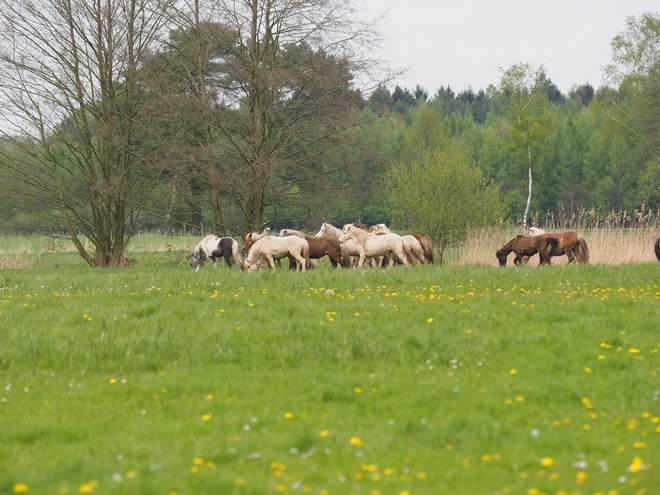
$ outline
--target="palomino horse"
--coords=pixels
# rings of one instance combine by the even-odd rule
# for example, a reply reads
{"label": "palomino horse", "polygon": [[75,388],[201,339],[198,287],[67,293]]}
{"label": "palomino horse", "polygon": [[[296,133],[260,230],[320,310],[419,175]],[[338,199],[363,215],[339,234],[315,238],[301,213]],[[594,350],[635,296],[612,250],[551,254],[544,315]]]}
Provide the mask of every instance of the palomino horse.
{"label": "palomino horse", "polygon": [[223,257],[228,267],[232,267],[231,260],[242,270],[243,268],[243,260],[239,252],[239,246],[237,241],[230,237],[225,237],[219,238],[213,235],[209,235],[200,241],[188,256],[191,268],[196,272],[206,259],[210,258],[213,262],[213,266],[217,267],[216,262],[216,258]]}
{"label": "palomino horse", "polygon": [[[421,264],[426,262],[426,252],[418,238],[422,236],[403,235],[402,238],[407,248],[406,253],[411,255],[408,258],[409,263],[417,262]],[[367,231],[377,234],[388,234],[392,232],[385,224],[381,223],[370,227]],[[423,238],[427,241],[429,239]],[[432,249],[431,251],[431,257],[432,255]]]}
{"label": "palomino horse", "polygon": [[314,238],[307,235],[301,231],[289,229],[283,229],[279,232],[281,237],[290,236],[296,236],[306,240],[309,245],[309,258],[314,259],[322,258],[327,255],[331,262],[333,267],[341,266],[350,268],[351,264],[350,254],[347,247],[339,242],[336,238],[332,237]]}
{"label": "palomino horse", "polygon": [[556,256],[566,255],[568,259],[568,264],[576,262],[587,264],[589,261],[589,254],[586,241],[582,235],[572,231],[557,233],[547,233],[541,229],[534,227],[530,227],[530,237],[538,236],[557,239],[558,242],[556,246],[552,245],[552,250],[549,254],[551,257]]}
{"label": "palomino horse", "polygon": [[[318,233],[313,237],[318,238],[322,238],[329,237],[334,238],[338,240],[342,234],[342,230],[336,227],[329,223],[324,222],[321,227]],[[341,245],[345,246],[348,251],[350,256],[359,257],[359,251],[357,246],[352,240],[348,240]]]}
{"label": "palomino horse", "polygon": [[288,256],[292,257],[295,261],[295,266],[297,270],[305,271],[307,266],[311,266],[311,262],[309,256],[309,246],[306,240],[295,236],[282,237],[270,236],[266,235],[257,240],[250,246],[249,253],[245,261],[245,266],[251,271],[255,271],[261,266],[262,258],[265,258],[270,268],[275,269],[275,260]]}
{"label": "palomino horse", "polygon": [[557,240],[553,238],[548,238],[539,236],[537,237],[519,235],[509,241],[500,249],[495,253],[501,267],[506,265],[508,255],[513,251],[515,254],[514,265],[526,264],[529,258],[538,253],[540,258],[540,265],[550,264],[550,260],[549,249],[557,244]]}
{"label": "palomino horse", "polygon": [[[400,236],[396,234],[389,234],[379,235],[370,233],[351,224],[347,224],[343,229],[339,242],[342,243],[352,240],[356,245],[359,253],[358,267],[363,266],[364,262],[367,257],[372,257],[383,256],[390,253],[394,254],[400,263],[407,266],[408,262],[404,247],[404,243]],[[390,256],[389,261],[390,267],[394,262],[394,258]]]}

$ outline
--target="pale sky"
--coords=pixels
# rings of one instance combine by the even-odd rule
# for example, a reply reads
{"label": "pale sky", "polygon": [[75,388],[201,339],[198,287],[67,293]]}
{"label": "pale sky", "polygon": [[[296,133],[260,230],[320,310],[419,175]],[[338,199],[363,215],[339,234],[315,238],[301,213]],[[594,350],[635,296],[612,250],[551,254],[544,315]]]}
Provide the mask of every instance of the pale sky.
{"label": "pale sky", "polygon": [[380,24],[380,31],[387,39],[384,56],[395,67],[412,67],[407,77],[396,82],[401,86],[413,90],[418,83],[432,96],[440,86],[450,86],[457,93],[471,86],[474,90],[485,89],[491,84],[498,85],[501,74],[499,68],[507,68],[514,64],[525,63],[535,66],[544,65],[547,76],[565,94],[575,85],[590,83],[595,89],[603,85],[602,68],[611,62],[610,40],[624,30],[626,18],[648,12],[660,13],[660,2],[655,0],[364,0],[365,15],[371,18],[390,11]]}

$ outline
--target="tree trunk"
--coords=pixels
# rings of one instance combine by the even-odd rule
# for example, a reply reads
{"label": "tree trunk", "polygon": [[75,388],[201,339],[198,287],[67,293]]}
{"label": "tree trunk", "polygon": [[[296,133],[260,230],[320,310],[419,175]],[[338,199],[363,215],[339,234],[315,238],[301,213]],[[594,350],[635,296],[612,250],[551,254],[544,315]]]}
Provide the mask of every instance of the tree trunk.
{"label": "tree trunk", "polygon": [[532,162],[531,149],[529,145],[527,146],[528,164],[528,194],[523,219],[523,234],[526,234],[528,229],[527,220],[529,212],[531,202],[532,194]]}

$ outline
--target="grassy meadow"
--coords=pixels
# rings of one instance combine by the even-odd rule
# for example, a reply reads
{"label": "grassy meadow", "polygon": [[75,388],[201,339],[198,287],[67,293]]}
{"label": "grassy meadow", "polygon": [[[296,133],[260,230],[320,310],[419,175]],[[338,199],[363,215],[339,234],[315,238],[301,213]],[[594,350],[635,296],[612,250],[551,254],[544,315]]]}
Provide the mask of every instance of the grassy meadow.
{"label": "grassy meadow", "polygon": [[604,262],[595,236],[589,237],[592,264],[497,268],[493,251],[507,240],[500,234],[471,241],[466,248],[447,253],[446,266],[428,265],[385,269],[335,270],[325,263],[302,274],[286,270],[249,272],[204,266],[194,274],[184,257],[195,242],[185,238],[134,240],[131,269],[88,269],[66,246],[42,245],[38,239],[0,239],[0,384],[0,493],[69,494],[224,494],[411,495],[462,494],[587,495],[660,494],[660,263],[654,260],[649,232],[641,234],[622,263]]}

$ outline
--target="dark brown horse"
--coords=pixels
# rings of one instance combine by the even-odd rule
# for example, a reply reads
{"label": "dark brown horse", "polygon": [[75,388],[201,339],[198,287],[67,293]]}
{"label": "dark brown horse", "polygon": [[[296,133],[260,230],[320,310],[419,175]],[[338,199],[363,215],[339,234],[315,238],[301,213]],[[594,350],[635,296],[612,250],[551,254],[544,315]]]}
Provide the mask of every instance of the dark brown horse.
{"label": "dark brown horse", "polygon": [[338,240],[332,237],[313,238],[307,235],[303,232],[297,230],[287,229],[282,229],[279,236],[296,236],[306,240],[309,245],[309,255],[311,259],[319,259],[327,255],[335,269],[338,265],[348,269],[351,265],[350,255],[345,245],[340,244]]}
{"label": "dark brown horse", "polygon": [[586,265],[589,261],[589,251],[585,240],[583,236],[573,231],[569,231],[557,233],[547,233],[540,229],[533,227],[529,229],[531,237],[544,237],[557,239],[557,245],[552,247],[552,251],[548,254],[552,257],[566,255],[568,259],[568,264],[576,262]]}
{"label": "dark brown horse", "polygon": [[656,240],[654,248],[657,260],[660,261],[660,237]]}
{"label": "dark brown horse", "polygon": [[550,264],[550,252],[557,243],[556,239],[538,236],[528,236],[518,235],[507,243],[495,253],[499,261],[499,266],[506,266],[507,258],[511,252],[515,252],[514,265],[526,264],[528,259],[532,256],[538,253],[540,258],[540,265]]}

